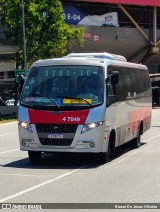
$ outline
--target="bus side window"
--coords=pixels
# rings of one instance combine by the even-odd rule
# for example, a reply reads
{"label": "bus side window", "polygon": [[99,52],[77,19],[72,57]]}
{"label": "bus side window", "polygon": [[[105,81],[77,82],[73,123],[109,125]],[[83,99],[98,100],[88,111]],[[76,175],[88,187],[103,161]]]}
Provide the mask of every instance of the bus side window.
{"label": "bus side window", "polygon": [[135,70],[136,76],[135,75],[136,79],[136,89],[137,97],[140,97],[140,93],[141,94],[143,90],[143,87],[142,82],[143,84],[141,77],[141,73],[142,71],[138,69]]}
{"label": "bus side window", "polygon": [[130,69],[129,72],[130,70],[131,84],[131,95],[133,98],[137,98],[138,90],[139,90],[139,86],[137,78],[137,69],[133,68],[128,68]]}
{"label": "bus side window", "polygon": [[146,91],[150,90],[151,92],[151,84],[149,75],[149,71],[143,71],[144,75],[145,87],[145,91]]}
{"label": "bus side window", "polygon": [[148,87],[149,87],[148,84],[148,79],[146,77],[146,71],[145,70],[141,70],[137,69],[138,74],[138,78],[139,90],[139,94],[144,95],[145,95],[144,92],[147,91]]}
{"label": "bus side window", "polygon": [[[107,105],[111,105],[112,103],[116,101],[116,97],[115,86],[111,84],[111,79],[110,79],[107,84],[106,87],[107,85]],[[114,67],[113,66],[109,66],[107,70],[108,75],[109,77],[114,70]]]}
{"label": "bus side window", "polygon": [[124,101],[126,97],[125,85],[124,80],[125,80],[124,77],[124,71],[123,67],[119,67],[115,70],[119,71],[119,81],[117,85],[115,85],[115,90],[117,98],[117,101]]}
{"label": "bus side window", "polygon": [[124,101],[126,97],[125,89],[124,76],[124,71],[122,67],[114,66],[110,66],[108,70],[108,74],[111,74],[113,70],[114,71],[118,71],[119,73],[119,79],[118,84],[114,85],[111,85],[111,83],[109,80],[108,85],[108,96],[109,104],[110,104],[117,101]]}

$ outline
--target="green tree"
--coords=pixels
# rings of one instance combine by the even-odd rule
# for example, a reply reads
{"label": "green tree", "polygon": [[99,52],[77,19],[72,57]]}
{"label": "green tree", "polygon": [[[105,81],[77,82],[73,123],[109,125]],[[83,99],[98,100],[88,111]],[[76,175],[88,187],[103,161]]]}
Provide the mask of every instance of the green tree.
{"label": "green tree", "polygon": [[[29,64],[38,59],[52,58],[57,57],[63,56],[70,47],[76,42],[78,42],[80,46],[83,46],[84,39],[83,38],[84,28],[72,28],[64,22],[63,10],[61,2],[58,0],[24,0],[25,27],[26,36],[27,58],[27,63]],[[23,61],[22,63],[23,53],[23,41],[22,18],[22,0],[0,0],[0,4],[2,9],[2,23],[7,25],[6,37],[12,39],[14,44],[19,46],[19,50],[20,60],[23,68]]]}

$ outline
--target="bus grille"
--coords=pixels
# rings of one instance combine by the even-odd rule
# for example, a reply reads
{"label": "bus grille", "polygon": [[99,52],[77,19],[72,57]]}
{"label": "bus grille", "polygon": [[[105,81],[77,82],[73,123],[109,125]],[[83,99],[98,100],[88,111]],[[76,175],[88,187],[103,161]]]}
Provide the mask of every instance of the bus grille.
{"label": "bus grille", "polygon": [[[76,132],[78,125],[68,124],[69,125],[59,124],[36,124],[36,127],[40,142],[43,145],[63,146],[70,146],[72,143],[74,136],[74,135]],[[55,138],[48,138],[48,134],[52,133],[62,133],[64,137],[59,139]],[[70,138],[65,138],[66,133],[67,134],[70,134]]]}
{"label": "bus grille", "polygon": [[47,145],[62,146],[70,146],[72,143],[73,139],[57,139],[43,138],[39,138],[41,144],[43,145]]}
{"label": "bus grille", "polygon": [[77,129],[78,125],[68,124],[64,125],[66,124],[36,124],[36,128],[38,133],[46,133],[50,132],[63,133],[75,133]]}

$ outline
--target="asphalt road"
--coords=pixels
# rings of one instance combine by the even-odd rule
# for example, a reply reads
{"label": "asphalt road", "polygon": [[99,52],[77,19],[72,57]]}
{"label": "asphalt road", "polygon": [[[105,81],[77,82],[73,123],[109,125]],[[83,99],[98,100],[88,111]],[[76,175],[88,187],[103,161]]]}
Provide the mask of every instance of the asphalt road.
{"label": "asphalt road", "polygon": [[[138,149],[134,149],[126,145],[116,150],[112,160],[110,163],[102,165],[96,161],[98,158],[79,154],[77,155],[59,154],[51,155],[53,154],[44,155],[41,161],[37,164],[33,164],[29,161],[27,152],[23,152],[19,150],[18,132],[17,123],[12,123],[0,125],[0,203],[38,203],[120,203],[118,204],[129,203],[137,204],[142,203],[149,204],[160,203],[160,109],[158,108],[153,110],[152,115],[152,128],[142,136],[142,146]],[[79,205],[80,208],[85,205]],[[95,206],[91,204],[90,207]]]}

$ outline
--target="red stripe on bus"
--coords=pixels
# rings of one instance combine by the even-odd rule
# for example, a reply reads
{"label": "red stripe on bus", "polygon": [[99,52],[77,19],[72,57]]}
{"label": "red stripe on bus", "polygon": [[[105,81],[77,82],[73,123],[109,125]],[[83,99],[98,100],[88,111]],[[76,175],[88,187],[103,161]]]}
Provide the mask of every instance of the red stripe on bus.
{"label": "red stripe on bus", "polygon": [[151,116],[152,108],[150,107],[145,107],[145,108],[133,111],[131,114],[130,121],[130,123],[132,123],[138,120],[140,123],[143,119],[144,121],[144,118],[149,117]]}
{"label": "red stripe on bus", "polygon": [[87,118],[89,111],[90,110],[86,110],[70,111],[48,111],[36,110],[28,109],[30,121],[31,124],[45,123],[62,124],[85,124],[85,122]]}

